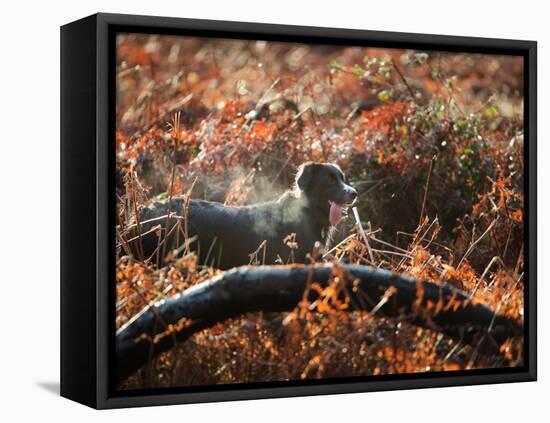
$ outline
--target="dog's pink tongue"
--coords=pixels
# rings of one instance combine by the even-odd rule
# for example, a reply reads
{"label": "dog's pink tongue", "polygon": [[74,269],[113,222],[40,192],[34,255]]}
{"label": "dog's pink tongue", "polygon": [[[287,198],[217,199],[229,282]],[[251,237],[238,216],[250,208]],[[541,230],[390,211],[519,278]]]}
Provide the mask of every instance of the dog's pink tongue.
{"label": "dog's pink tongue", "polygon": [[329,220],[332,226],[336,225],[342,220],[342,216],[343,210],[342,206],[337,204],[333,202],[331,202],[329,214]]}

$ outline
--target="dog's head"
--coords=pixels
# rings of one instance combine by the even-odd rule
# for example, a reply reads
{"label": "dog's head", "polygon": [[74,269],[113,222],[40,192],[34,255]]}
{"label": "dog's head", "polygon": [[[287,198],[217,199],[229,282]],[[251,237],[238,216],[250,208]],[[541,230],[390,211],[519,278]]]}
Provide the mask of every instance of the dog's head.
{"label": "dog's head", "polygon": [[296,186],[307,199],[310,207],[314,209],[321,218],[332,225],[336,225],[341,221],[347,210],[347,207],[352,205],[355,201],[357,197],[357,191],[352,187],[346,183],[344,174],[338,165],[332,164],[325,164],[308,162],[301,165],[296,176]]}

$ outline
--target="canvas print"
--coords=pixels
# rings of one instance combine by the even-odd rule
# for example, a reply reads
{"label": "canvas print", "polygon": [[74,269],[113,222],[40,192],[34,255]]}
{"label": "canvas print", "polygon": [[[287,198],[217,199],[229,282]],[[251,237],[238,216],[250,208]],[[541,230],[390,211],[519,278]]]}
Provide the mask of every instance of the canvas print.
{"label": "canvas print", "polygon": [[498,368],[516,368],[524,365],[524,62],[521,56],[167,35],[120,33],[116,34],[115,235],[115,389],[123,391],[163,388],[196,388],[253,383],[305,383],[424,374],[438,375]]}

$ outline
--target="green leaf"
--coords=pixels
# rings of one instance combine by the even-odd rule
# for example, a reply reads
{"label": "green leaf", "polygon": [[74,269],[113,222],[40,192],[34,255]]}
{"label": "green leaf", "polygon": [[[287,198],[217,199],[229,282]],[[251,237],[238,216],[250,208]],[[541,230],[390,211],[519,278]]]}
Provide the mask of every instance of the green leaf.
{"label": "green leaf", "polygon": [[491,107],[487,107],[484,112],[485,116],[489,118],[493,118],[499,115],[499,111],[498,107],[494,106],[489,106]]}
{"label": "green leaf", "polygon": [[357,64],[355,64],[353,68],[352,72],[356,77],[360,77],[362,76],[364,72],[362,68]]}
{"label": "green leaf", "polygon": [[390,92],[387,90],[383,90],[378,93],[378,99],[381,101],[385,101],[383,102],[390,100],[391,96]]}
{"label": "green leaf", "polygon": [[330,62],[330,65],[331,69],[338,71],[340,71],[342,70],[342,66],[338,63],[336,59],[332,59]]}

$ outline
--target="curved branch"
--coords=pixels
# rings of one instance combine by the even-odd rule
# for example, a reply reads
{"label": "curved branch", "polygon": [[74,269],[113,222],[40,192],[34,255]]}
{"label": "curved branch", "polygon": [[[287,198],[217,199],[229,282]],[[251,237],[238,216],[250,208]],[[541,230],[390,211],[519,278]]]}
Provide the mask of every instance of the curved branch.
{"label": "curved branch", "polygon": [[[119,383],[144,365],[149,358],[173,347],[175,343],[184,341],[197,332],[227,319],[251,312],[266,311],[277,312],[292,311],[303,297],[308,281],[324,286],[330,283],[333,270],[343,269],[346,275],[341,295],[349,295],[349,310],[374,310],[378,315],[400,317],[414,324],[436,330],[468,343],[488,333],[499,345],[509,337],[522,335],[523,329],[521,324],[510,318],[497,314],[488,306],[474,302],[470,298],[449,285],[439,285],[428,282],[422,282],[387,271],[358,265],[312,265],[240,267],[192,287],[173,297],[145,308],[116,332],[116,378]],[[179,329],[166,335],[166,325],[179,323]],[[314,300],[319,294],[310,291],[310,299]],[[366,305],[365,297],[372,300]],[[388,301],[380,301],[385,296]]]}

